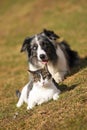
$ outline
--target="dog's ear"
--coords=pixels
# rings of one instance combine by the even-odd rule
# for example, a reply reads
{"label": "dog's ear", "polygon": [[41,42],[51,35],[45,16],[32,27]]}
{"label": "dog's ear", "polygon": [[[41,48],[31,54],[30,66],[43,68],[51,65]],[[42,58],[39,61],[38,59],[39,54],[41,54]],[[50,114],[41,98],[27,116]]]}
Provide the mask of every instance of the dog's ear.
{"label": "dog's ear", "polygon": [[52,31],[44,29],[43,31],[45,35],[51,39],[51,40],[55,40],[61,37],[59,37],[59,36]]}
{"label": "dog's ear", "polygon": [[24,40],[21,50],[19,51],[22,52],[26,51],[26,50],[29,45],[31,41],[31,37],[30,39],[29,37]]}

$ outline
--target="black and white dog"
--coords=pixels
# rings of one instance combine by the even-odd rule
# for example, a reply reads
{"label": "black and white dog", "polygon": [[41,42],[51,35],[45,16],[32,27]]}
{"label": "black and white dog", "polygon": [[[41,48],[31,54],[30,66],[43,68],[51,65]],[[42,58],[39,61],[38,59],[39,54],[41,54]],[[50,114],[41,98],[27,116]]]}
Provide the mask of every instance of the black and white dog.
{"label": "black and white dog", "polygon": [[43,68],[46,63],[48,68],[48,69],[52,76],[54,80],[58,83],[62,81],[65,77],[67,74],[77,62],[79,58],[77,52],[73,51],[70,47],[65,40],[62,39],[56,34],[52,31],[44,29],[43,32],[42,32],[31,37],[25,39],[21,49],[21,53],[22,52],[26,51],[27,53],[28,58],[29,62],[29,69],[33,71]]}

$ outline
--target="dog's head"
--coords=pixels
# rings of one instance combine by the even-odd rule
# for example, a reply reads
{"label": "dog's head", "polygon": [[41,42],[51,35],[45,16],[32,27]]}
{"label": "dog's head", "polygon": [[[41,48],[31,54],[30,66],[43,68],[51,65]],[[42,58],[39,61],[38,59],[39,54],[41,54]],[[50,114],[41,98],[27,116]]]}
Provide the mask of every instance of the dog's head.
{"label": "dog's head", "polygon": [[26,51],[28,55],[29,62],[35,66],[41,66],[49,61],[54,61],[54,63],[57,59],[57,57],[55,45],[55,40],[60,37],[57,35],[52,31],[51,31],[44,29],[43,32],[40,33],[31,37],[25,39],[21,49],[21,53],[22,52]]}

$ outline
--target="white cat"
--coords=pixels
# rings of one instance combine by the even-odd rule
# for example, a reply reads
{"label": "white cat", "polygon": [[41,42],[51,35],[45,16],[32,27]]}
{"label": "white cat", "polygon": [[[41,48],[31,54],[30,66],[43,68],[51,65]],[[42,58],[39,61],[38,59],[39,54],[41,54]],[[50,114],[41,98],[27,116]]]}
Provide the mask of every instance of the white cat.
{"label": "white cat", "polygon": [[31,109],[36,105],[41,105],[43,103],[48,101],[52,99],[55,100],[57,100],[59,97],[60,91],[55,85],[53,81],[52,77],[49,72],[45,69],[41,69],[36,71],[30,71],[29,69],[29,71],[32,75],[33,81],[31,90],[30,87],[28,89],[29,83],[22,89],[21,95],[17,104],[17,107],[19,107],[24,103],[22,102],[26,102],[28,104],[27,109]]}

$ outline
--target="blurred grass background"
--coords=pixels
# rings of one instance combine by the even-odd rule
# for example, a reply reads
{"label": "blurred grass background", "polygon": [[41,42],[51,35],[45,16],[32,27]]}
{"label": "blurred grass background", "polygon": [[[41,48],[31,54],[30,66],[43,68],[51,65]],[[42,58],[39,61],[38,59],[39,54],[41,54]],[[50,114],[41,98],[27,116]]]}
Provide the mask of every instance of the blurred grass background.
{"label": "blurred grass background", "polygon": [[[64,0],[60,1],[56,0],[4,0],[0,2],[0,130],[25,130],[23,129],[30,130],[52,130],[86,130],[87,128],[87,78],[87,57],[86,59],[87,53],[87,0]],[[28,67],[27,60],[25,54],[21,54],[20,51],[23,41],[26,37],[41,32],[45,28],[56,31],[54,32],[59,35],[68,41],[72,49],[77,50],[79,54],[82,59],[82,61],[79,66],[76,66],[72,73],[74,74],[66,79],[63,84],[69,87],[77,86],[70,91],[66,91],[66,92],[61,94],[60,99],[56,102],[52,101],[41,106],[35,107],[34,110],[27,112],[26,109],[26,105],[19,109],[16,108],[17,99],[15,95],[15,89],[21,89],[28,81],[28,75],[26,71]],[[16,111],[19,113],[16,119],[13,118]]]}

